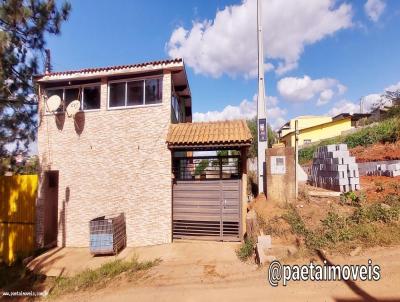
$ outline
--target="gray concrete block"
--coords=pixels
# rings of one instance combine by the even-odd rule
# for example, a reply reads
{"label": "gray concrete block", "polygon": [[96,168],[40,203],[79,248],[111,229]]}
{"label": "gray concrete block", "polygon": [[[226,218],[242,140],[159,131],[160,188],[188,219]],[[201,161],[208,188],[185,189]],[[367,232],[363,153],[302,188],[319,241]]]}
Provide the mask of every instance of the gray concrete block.
{"label": "gray concrete block", "polygon": [[398,163],[394,164],[391,164],[387,165],[387,170],[394,171],[396,170],[400,170],[400,164],[396,164]]}
{"label": "gray concrete block", "polygon": [[349,178],[349,184],[355,185],[359,185],[360,183],[360,182],[359,178]]}

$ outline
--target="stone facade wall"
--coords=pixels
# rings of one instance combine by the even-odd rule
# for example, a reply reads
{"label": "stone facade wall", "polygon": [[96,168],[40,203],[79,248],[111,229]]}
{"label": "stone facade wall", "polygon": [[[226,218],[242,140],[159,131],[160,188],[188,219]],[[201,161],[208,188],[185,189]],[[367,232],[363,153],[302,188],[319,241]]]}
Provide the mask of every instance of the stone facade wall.
{"label": "stone facade wall", "polygon": [[[171,242],[172,203],[171,198],[171,155],[165,143],[171,116],[171,73],[163,73],[163,100],[161,104],[127,109],[107,110],[107,98],[108,88],[106,78],[101,81],[101,110],[81,113],[74,119],[66,117],[63,122],[61,117],[56,121],[55,115],[44,115],[41,107],[41,120],[38,132],[38,147],[42,170],[59,170],[58,203],[58,246],[85,247],[89,245],[89,220],[99,216],[125,212],[128,246],[136,246],[158,244]],[[47,195],[44,188],[40,193],[39,200]]]}

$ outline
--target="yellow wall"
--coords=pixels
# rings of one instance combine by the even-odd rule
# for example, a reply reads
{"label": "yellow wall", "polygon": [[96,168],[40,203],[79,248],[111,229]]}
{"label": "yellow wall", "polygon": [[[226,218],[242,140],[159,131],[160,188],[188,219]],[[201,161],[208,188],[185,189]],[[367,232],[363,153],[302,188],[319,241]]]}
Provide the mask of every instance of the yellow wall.
{"label": "yellow wall", "polygon": [[282,137],[286,135],[286,134],[294,131],[295,127],[295,122],[297,119],[299,129],[307,128],[318,125],[330,122],[332,121],[332,117],[322,116],[298,116],[298,117],[291,119],[289,124],[290,128],[291,129],[283,129],[281,135]]}
{"label": "yellow wall", "polygon": [[[343,119],[319,125],[305,129],[300,130],[299,137],[299,146],[302,146],[304,144],[304,140],[311,139],[311,143],[313,143],[325,139],[335,137],[341,135],[342,131],[348,130],[352,128],[351,123],[351,118]],[[291,147],[295,146],[295,138],[294,131],[281,139],[281,141],[285,143],[286,146]]]}
{"label": "yellow wall", "polygon": [[3,261],[9,264],[13,263],[19,257],[23,257],[27,256],[33,252],[35,245],[35,203],[37,194],[38,180],[38,175],[18,175],[16,176],[0,176],[0,262]]}

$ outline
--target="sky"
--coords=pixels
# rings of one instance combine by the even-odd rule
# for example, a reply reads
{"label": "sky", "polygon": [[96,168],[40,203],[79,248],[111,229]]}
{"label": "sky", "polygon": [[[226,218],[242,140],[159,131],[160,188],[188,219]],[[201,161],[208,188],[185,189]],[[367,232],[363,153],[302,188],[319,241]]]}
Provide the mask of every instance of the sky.
{"label": "sky", "polygon": [[[202,121],[253,117],[256,113],[257,83],[256,1],[198,0],[140,1],[71,0],[72,10],[69,20],[62,26],[61,35],[48,37],[47,47],[51,49],[52,62],[54,71],[137,63],[182,56],[186,67],[192,94],[193,114],[194,121]],[[267,114],[268,122],[276,129],[289,119],[301,115],[334,115],[344,112],[360,112],[360,99],[363,98],[363,111],[367,111],[384,91],[400,88],[400,59],[398,54],[400,47],[400,1],[394,0],[336,0],[263,0],[264,62],[266,73]]]}

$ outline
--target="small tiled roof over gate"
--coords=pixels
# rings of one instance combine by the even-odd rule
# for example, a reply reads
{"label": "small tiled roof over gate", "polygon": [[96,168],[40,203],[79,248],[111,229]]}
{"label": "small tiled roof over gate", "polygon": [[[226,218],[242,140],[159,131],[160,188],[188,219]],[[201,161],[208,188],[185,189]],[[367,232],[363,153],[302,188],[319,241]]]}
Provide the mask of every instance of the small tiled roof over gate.
{"label": "small tiled roof over gate", "polygon": [[168,148],[185,148],[208,147],[234,147],[249,146],[252,141],[252,136],[245,120],[234,120],[232,121],[204,122],[192,123],[186,123],[172,124],[170,126],[167,138]]}

